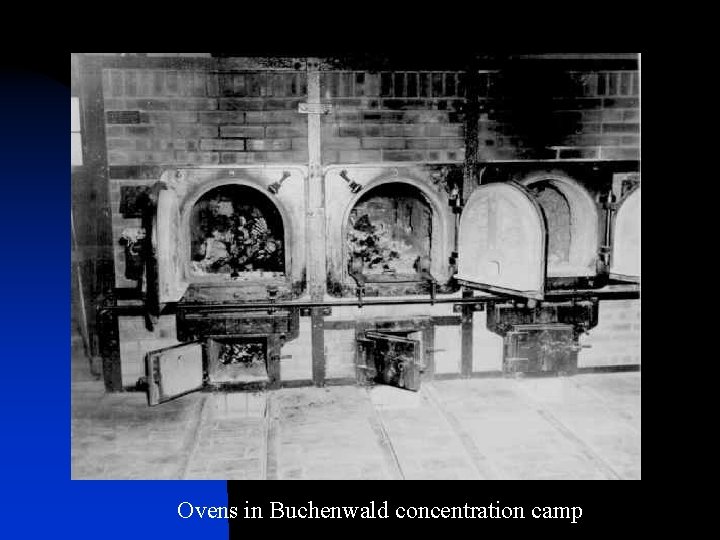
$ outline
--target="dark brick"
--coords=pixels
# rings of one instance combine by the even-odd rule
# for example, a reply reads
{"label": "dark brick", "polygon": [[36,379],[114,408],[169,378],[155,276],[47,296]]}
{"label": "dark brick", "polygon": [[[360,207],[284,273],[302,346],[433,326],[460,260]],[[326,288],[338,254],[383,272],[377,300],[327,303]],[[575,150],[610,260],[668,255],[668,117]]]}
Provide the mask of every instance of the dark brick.
{"label": "dark brick", "polygon": [[152,180],[159,179],[162,173],[162,167],[141,165],[139,166],[115,166],[109,167],[109,178],[114,179],[143,180]]}
{"label": "dark brick", "polygon": [[396,98],[394,99],[383,99],[381,105],[382,108],[392,110],[404,110],[427,109],[430,107],[428,100],[414,99],[400,99]]}
{"label": "dark brick", "polygon": [[402,120],[403,122],[417,124],[444,123],[448,123],[448,118],[450,113],[442,111],[407,111]]}
{"label": "dark brick", "polygon": [[304,102],[304,99],[298,99],[295,98],[291,99],[274,99],[266,100],[266,110],[288,110],[297,111],[300,103]]}
{"label": "dark brick", "polygon": [[422,152],[407,150],[382,150],[382,157],[383,161],[422,161],[423,157],[423,153]]}
{"label": "dark brick", "polygon": [[363,149],[405,149],[405,139],[397,137],[392,138],[364,138],[360,141]]}
{"label": "dark brick", "polygon": [[286,126],[270,125],[265,128],[266,136],[268,138],[282,138],[299,137],[307,135],[307,127],[303,125]]}
{"label": "dark brick", "polygon": [[155,126],[129,126],[125,129],[126,135],[142,136],[151,135],[155,130]]}
{"label": "dark brick", "polygon": [[106,116],[106,122],[109,124],[136,124],[140,123],[140,111],[107,111]]}
{"label": "dark brick", "polygon": [[339,126],[337,130],[337,135],[341,137],[359,137],[363,134],[363,130],[361,126]]}
{"label": "dark brick", "polygon": [[622,144],[622,137],[614,135],[586,134],[581,134],[566,138],[563,142],[564,145],[581,146],[618,146]]}
{"label": "dark brick", "polygon": [[635,98],[606,98],[602,100],[604,108],[605,107],[630,108],[635,108],[639,106],[639,99]]}
{"label": "dark brick", "polygon": [[237,111],[264,110],[265,106],[265,101],[257,98],[220,98],[218,101],[218,107],[220,110]]}
{"label": "dark brick", "polygon": [[262,124],[277,123],[285,123],[289,124],[294,122],[298,122],[301,118],[300,114],[295,111],[264,111],[260,112],[250,111],[244,114],[246,123],[258,123]]}
{"label": "dark brick", "polygon": [[227,111],[215,111],[213,112],[202,112],[198,114],[198,120],[202,123],[226,123],[230,124],[235,123],[243,123],[245,120],[245,112]]}
{"label": "dark brick", "polygon": [[442,132],[442,126],[437,124],[433,125],[425,125],[423,129],[423,135],[427,137],[437,137],[441,136]]}
{"label": "dark brick", "polygon": [[265,135],[265,129],[263,126],[227,125],[225,126],[220,126],[220,136],[224,138],[240,137],[245,138],[263,138]]}
{"label": "dark brick", "polygon": [[596,159],[598,156],[598,148],[575,148],[573,149],[559,149],[558,159]]}
{"label": "dark brick", "polygon": [[241,151],[245,150],[245,140],[241,139],[202,139],[200,142],[200,150],[204,151],[223,150],[239,150]]}
{"label": "dark brick", "polygon": [[576,134],[586,134],[601,133],[601,124],[597,123],[583,123],[576,129]]}
{"label": "dark brick", "polygon": [[603,123],[602,128],[603,133],[639,133],[639,123]]}
{"label": "dark brick", "polygon": [[327,117],[322,117],[322,121],[328,121],[353,123],[361,120],[360,112],[338,111]]}
{"label": "dark brick", "polygon": [[172,133],[173,137],[184,138],[218,138],[218,133],[219,126],[215,125],[183,124],[174,124],[172,128]]}
{"label": "dark brick", "polygon": [[[155,112],[142,113],[147,114],[148,120],[152,123],[167,123],[171,122],[176,123],[193,123],[198,121],[198,113],[194,112],[188,111],[159,111]],[[212,113],[199,113],[200,114],[214,114]]]}
{"label": "dark brick", "polygon": [[221,152],[219,162],[222,164],[245,164],[252,163],[256,161],[254,153],[250,152]]}
{"label": "dark brick", "polygon": [[[371,137],[380,136],[382,132],[381,129],[382,129],[380,124],[360,124],[358,128],[357,134],[351,134],[349,133],[353,133],[353,130],[348,131],[349,135],[347,136],[369,136]],[[343,133],[339,129],[337,134]]]}
{"label": "dark brick", "polygon": [[637,136],[622,136],[619,144],[624,145],[631,146],[635,146],[639,145],[639,137]]}

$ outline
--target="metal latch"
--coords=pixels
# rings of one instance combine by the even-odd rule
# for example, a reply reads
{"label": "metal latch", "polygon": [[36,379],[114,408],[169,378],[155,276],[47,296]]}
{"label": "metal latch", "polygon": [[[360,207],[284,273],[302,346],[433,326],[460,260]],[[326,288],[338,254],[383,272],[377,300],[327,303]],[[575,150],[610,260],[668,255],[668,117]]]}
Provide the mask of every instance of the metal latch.
{"label": "metal latch", "polygon": [[[278,287],[274,286],[267,286],[268,302],[274,305],[277,301]],[[273,306],[268,308],[268,314],[272,314],[276,312],[277,308]]]}

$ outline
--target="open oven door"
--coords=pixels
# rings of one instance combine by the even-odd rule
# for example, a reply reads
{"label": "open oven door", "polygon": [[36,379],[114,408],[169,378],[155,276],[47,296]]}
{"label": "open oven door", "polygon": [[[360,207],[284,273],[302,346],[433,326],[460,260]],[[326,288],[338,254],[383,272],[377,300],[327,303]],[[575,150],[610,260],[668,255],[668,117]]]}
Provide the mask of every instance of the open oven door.
{"label": "open oven door", "polygon": [[542,211],[538,203],[528,190],[515,182],[483,184],[472,193],[462,213],[459,229],[459,254],[457,280],[463,285],[489,292],[542,300],[544,296],[546,273],[546,226]]}
{"label": "open oven door", "polygon": [[150,314],[156,317],[161,313],[166,304],[179,301],[187,289],[188,284],[184,279],[183,264],[180,254],[181,231],[179,207],[176,192],[159,185],[157,193],[157,202],[152,211],[150,222],[150,247],[147,259],[146,286],[146,295],[148,310]]}
{"label": "open oven door", "polygon": [[638,187],[625,198],[620,205],[614,218],[613,235],[613,243],[610,268],[610,277],[615,280],[636,283],[640,282],[640,221],[641,203],[640,188]]}
{"label": "open oven door", "polygon": [[153,406],[200,389],[203,385],[203,346],[198,342],[188,343],[148,352],[145,357],[146,367],[147,391],[148,405]]}
{"label": "open oven door", "polygon": [[364,380],[358,380],[362,384],[385,384],[413,391],[418,391],[421,383],[421,374],[424,368],[422,361],[422,348],[420,340],[406,338],[388,332],[366,331],[364,338],[359,340],[360,353],[358,369],[358,376]]}

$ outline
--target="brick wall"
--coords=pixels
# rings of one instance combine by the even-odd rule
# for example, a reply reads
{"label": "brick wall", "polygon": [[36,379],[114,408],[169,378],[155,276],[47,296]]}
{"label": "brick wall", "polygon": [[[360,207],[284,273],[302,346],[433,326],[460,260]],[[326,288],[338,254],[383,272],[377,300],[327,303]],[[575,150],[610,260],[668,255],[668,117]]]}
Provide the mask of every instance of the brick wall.
{"label": "brick wall", "polygon": [[465,154],[462,107],[464,103],[463,72],[382,72],[340,71],[321,73],[321,95],[323,100],[333,105],[332,112],[322,118],[323,132],[322,150],[324,163],[392,162],[397,161],[462,162]]}
{"label": "brick wall", "polygon": [[296,111],[306,92],[306,77],[304,72],[223,72],[194,69],[107,69],[102,72],[106,114],[106,129],[109,165],[193,165],[286,162],[307,162],[306,119]]}
{"label": "brick wall", "polygon": [[531,70],[520,75],[489,72],[480,74],[479,158],[486,160],[536,158],[541,159],[588,159],[639,160],[639,73],[634,71],[564,72],[536,72]]}
{"label": "brick wall", "polygon": [[640,335],[640,321],[641,317],[640,300],[624,300],[620,301],[601,301],[599,307],[598,325],[587,334],[581,337],[581,343],[592,347],[580,351],[578,359],[578,367],[586,367],[637,364],[641,364]]}

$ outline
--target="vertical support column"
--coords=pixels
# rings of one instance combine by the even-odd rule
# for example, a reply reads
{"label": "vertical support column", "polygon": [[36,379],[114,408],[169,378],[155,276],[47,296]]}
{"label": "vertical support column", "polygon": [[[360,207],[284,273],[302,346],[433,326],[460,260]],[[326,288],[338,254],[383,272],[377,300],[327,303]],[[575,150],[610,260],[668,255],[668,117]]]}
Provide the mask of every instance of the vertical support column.
{"label": "vertical support column", "polygon": [[[474,307],[470,304],[466,304],[462,306],[461,325],[461,377],[468,378],[472,376],[473,353],[473,321]],[[463,290],[462,297],[464,298],[470,297],[474,294],[469,290]]]}
{"label": "vertical support column", "polygon": [[[323,177],[322,172],[321,137],[321,121],[319,112],[313,112],[320,107],[320,82],[319,61],[314,58],[307,58],[307,81],[309,114],[308,115],[308,149],[309,167],[307,223],[309,241],[307,246],[308,276],[308,283],[311,299],[315,301],[323,300],[326,290],[326,240],[325,229],[326,225]],[[325,363],[324,328],[324,318],[321,308],[312,308],[311,313],[312,373],[313,381],[316,386],[324,385],[326,368]]]}
{"label": "vertical support column", "polygon": [[[105,133],[105,115],[102,76],[103,57],[90,57],[76,53],[71,56],[72,82],[72,93],[79,98],[81,113],[81,129],[83,145],[83,165],[72,169],[72,203],[77,235],[79,267],[86,307],[92,371],[98,371],[102,362],[106,388],[118,390],[115,375],[109,378],[106,363],[110,361],[118,362],[116,369],[119,374],[119,349],[111,352],[103,352],[101,331],[96,309],[104,297],[110,296],[115,286],[114,259],[112,236],[112,212],[110,206],[110,187],[108,177],[107,152]],[[109,338],[109,342],[119,347],[117,339]],[[106,356],[112,353],[112,359]]]}
{"label": "vertical support column", "polygon": [[479,148],[479,133],[480,103],[479,99],[480,89],[480,78],[476,63],[472,62],[466,71],[465,78],[464,130],[465,134],[465,151],[463,191],[463,202],[466,202],[476,185],[480,161]]}

